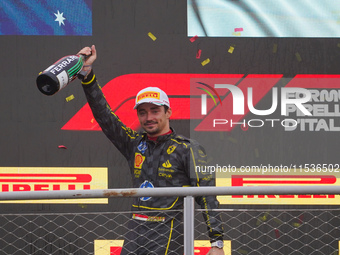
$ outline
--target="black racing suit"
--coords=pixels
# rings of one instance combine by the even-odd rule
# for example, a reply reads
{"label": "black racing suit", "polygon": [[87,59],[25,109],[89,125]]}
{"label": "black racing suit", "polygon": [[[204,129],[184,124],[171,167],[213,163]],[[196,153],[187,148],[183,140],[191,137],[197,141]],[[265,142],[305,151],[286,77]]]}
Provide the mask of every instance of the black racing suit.
{"label": "black racing suit", "polygon": [[[195,141],[176,134],[172,128],[172,133],[158,137],[156,142],[149,140],[146,133],[138,133],[125,126],[117,116],[112,111],[105,98],[93,72],[93,70],[82,83],[89,104],[96,120],[108,138],[124,156],[127,159],[132,176],[134,188],[206,186],[215,186],[214,177],[209,173],[199,176],[195,170],[197,166],[201,166],[206,164],[206,155],[204,149]],[[181,220],[174,210],[179,210],[183,209],[183,197],[144,197],[140,198],[135,198],[132,207],[132,211],[141,211],[150,216],[157,216],[161,219],[166,218],[162,224],[170,226],[170,232],[166,234],[163,242],[168,247],[166,251],[151,251],[159,246],[163,246],[161,241],[151,244],[149,250],[139,253],[142,254],[148,254],[155,252],[154,254],[171,254],[171,241],[177,238],[175,246],[178,247],[183,243],[183,233],[176,232],[180,236],[179,240],[176,235],[172,230],[175,226],[174,218]],[[210,210],[219,208],[219,204],[215,196],[201,196],[195,198],[195,201],[205,210],[203,214],[208,230],[211,241],[222,240],[223,232],[220,219],[215,212]],[[129,227],[133,232],[128,235],[128,238],[136,244],[131,244],[127,245],[132,249],[131,254],[139,254],[132,250],[138,247],[147,245],[148,241],[162,238],[159,232],[154,232],[149,229],[142,234],[135,229],[139,225],[147,224],[152,225],[159,224],[159,222],[145,222],[134,220]],[[177,250],[174,254],[180,254],[181,251]],[[151,226],[152,230],[157,226]],[[128,253],[124,247],[125,251],[123,254]],[[138,243],[139,238],[141,243]]]}

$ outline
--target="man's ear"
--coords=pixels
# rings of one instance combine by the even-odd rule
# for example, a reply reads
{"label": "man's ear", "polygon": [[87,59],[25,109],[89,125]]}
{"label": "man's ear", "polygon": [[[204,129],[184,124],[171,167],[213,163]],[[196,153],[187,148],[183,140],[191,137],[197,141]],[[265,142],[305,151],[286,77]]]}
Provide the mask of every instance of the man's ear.
{"label": "man's ear", "polygon": [[168,108],[166,113],[166,117],[169,119],[171,117],[172,113],[172,109],[170,108]]}

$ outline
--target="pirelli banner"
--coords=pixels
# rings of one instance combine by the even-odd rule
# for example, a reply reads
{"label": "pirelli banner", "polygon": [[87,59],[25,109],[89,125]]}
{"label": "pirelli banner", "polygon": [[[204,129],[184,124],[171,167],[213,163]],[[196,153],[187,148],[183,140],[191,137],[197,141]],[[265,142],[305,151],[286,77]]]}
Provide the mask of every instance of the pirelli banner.
{"label": "pirelli banner", "polygon": [[[108,182],[107,177],[108,175],[107,168],[95,168],[87,167],[83,168],[43,167],[23,167],[19,168],[9,167],[0,167],[0,182],[1,192],[42,191],[65,190],[80,190],[103,189],[108,189]],[[18,200],[12,201],[1,201],[1,203],[39,203],[62,204],[82,203],[87,204],[108,204],[108,198],[100,198],[98,199],[62,199],[40,200],[28,200],[22,201]]]}
{"label": "pirelli banner", "polygon": [[[236,174],[229,177],[230,178],[221,177],[217,177],[216,184],[218,186],[230,186],[234,187],[247,186],[287,186],[287,190],[291,185],[339,185],[339,180],[333,175],[295,175],[287,174],[289,175],[261,174]],[[340,202],[340,195],[244,195],[235,195],[233,196],[219,196],[218,199],[221,204],[265,204],[269,205],[282,204],[305,205],[338,205]],[[236,169],[237,171],[241,171],[241,169]],[[221,176],[219,173],[217,176]]]}

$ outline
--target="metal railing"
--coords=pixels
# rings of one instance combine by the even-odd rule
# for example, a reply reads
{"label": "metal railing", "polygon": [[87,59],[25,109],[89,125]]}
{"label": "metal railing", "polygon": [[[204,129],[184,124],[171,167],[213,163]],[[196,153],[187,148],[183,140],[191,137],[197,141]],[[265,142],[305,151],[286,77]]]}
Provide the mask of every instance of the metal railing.
{"label": "metal railing", "polygon": [[309,195],[340,194],[340,186],[326,186],[321,185],[317,186],[288,186],[266,186],[238,187],[173,187],[151,188],[139,188],[117,189],[80,190],[67,190],[45,191],[28,191],[6,192],[0,193],[0,200],[20,200],[67,199],[94,198],[126,197],[157,197],[178,196],[182,197],[191,196],[229,195],[296,195],[305,194]]}

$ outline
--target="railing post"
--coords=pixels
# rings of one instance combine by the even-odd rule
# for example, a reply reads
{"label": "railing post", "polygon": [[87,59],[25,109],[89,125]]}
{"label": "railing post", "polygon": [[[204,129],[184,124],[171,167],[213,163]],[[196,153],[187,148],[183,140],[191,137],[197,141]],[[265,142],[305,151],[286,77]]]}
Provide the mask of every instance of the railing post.
{"label": "railing post", "polygon": [[186,196],[185,198],[184,196],[184,254],[187,255],[194,255],[194,197],[190,196]]}

